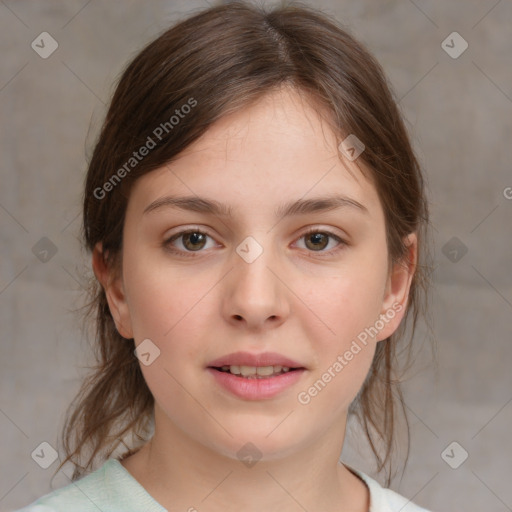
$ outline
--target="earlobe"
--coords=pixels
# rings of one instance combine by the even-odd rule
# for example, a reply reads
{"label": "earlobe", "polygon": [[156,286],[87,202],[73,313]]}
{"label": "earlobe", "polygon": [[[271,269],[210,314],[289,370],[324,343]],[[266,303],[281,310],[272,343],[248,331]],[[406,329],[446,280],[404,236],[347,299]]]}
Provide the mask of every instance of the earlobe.
{"label": "earlobe", "polygon": [[133,338],[133,334],[128,306],[126,300],[122,277],[115,275],[114,269],[109,268],[106,260],[106,256],[103,251],[102,243],[98,242],[93,250],[92,259],[92,265],[94,273],[96,277],[104,289],[110,311],[115,322],[118,331],[120,335],[127,339]]}
{"label": "earlobe", "polygon": [[417,238],[416,233],[410,233],[405,240],[406,245],[408,248],[406,253],[402,259],[394,264],[387,281],[383,301],[383,306],[380,317],[387,321],[384,328],[380,331],[376,339],[378,341],[384,340],[390,336],[395,332],[406,312],[407,308],[409,293],[413,277],[416,270],[417,260]]}

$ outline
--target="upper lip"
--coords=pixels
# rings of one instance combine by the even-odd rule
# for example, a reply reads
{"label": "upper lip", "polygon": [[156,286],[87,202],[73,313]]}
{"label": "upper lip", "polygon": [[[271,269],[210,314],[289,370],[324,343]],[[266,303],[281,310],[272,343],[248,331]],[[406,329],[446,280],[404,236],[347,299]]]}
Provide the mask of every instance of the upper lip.
{"label": "upper lip", "polygon": [[305,368],[300,363],[293,360],[280,354],[272,352],[252,353],[240,351],[226,355],[212,361],[208,365],[208,367],[218,367],[235,365],[238,366],[250,366],[254,367],[271,366],[282,366],[292,368]]}

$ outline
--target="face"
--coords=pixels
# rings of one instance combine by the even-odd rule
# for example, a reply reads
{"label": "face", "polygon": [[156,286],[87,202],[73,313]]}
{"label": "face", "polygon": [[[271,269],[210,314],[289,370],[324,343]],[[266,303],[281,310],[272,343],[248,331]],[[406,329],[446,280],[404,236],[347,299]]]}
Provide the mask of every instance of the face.
{"label": "face", "polygon": [[[339,139],[296,92],[283,88],[248,108],[225,117],[171,163],[138,179],[129,198],[124,228],[122,276],[107,285],[107,272],[99,262],[99,250],[93,258],[95,273],[106,287],[109,304],[121,336],[134,339],[149,364],[139,363],[159,412],[156,429],[172,428],[204,446],[232,458],[250,440],[265,458],[272,459],[300,449],[330,432],[344,433],[347,410],[367,375],[377,343],[390,335],[398,326],[403,315],[413,269],[399,265],[389,273],[384,214],[375,187],[360,172],[361,159],[351,162],[338,151]],[[230,366],[278,366],[279,356],[291,360],[290,367],[298,367],[279,376],[256,379],[232,375],[210,368],[213,362],[240,351],[250,355]],[[200,198],[204,201],[173,204],[160,200],[168,196]],[[210,201],[231,212],[201,211]],[[328,199],[343,197],[329,209],[318,199]],[[287,207],[301,200],[303,208],[292,208],[283,215]],[[266,351],[275,354],[268,359],[256,359]],[[411,255],[415,255],[415,237],[411,235]]]}

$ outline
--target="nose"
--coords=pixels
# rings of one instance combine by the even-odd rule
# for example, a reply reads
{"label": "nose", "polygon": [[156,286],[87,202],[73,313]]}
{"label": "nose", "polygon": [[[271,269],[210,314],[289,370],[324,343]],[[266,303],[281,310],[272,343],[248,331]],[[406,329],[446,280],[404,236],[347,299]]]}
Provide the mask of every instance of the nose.
{"label": "nose", "polygon": [[228,322],[238,327],[243,324],[247,329],[257,331],[269,328],[276,328],[284,322],[290,313],[290,284],[286,282],[286,277],[282,268],[270,249],[265,248],[261,254],[252,262],[243,258],[237,253],[233,253],[233,269],[226,277],[223,298],[223,313]]}

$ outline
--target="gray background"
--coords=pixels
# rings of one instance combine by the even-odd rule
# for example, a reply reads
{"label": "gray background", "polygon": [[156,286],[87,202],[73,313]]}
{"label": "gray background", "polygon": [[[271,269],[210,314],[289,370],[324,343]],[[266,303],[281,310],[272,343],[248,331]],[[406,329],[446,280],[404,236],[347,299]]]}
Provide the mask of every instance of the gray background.
{"label": "gray background", "polygon": [[[403,478],[395,479],[391,487],[424,506],[440,512],[460,510],[495,512],[512,511],[510,424],[512,419],[511,327],[512,299],[511,242],[512,188],[512,2],[508,0],[409,1],[323,0],[314,4],[335,16],[371,49],[382,64],[395,91],[427,177],[434,228],[434,288],[431,301],[433,327],[438,346],[438,366],[429,365],[428,349],[419,353],[417,365],[405,387],[412,437],[410,460]],[[50,491],[50,477],[58,462],[43,470],[30,456],[43,440],[56,447],[65,408],[75,393],[89,355],[79,319],[71,311],[82,303],[82,272],[90,272],[90,258],[81,252],[78,240],[81,186],[87,164],[85,159],[113,89],[111,85],[121,69],[147,41],[188,11],[204,7],[205,1],[45,1],[6,0],[0,2],[0,37],[2,52],[0,71],[0,227],[1,233],[0,266],[1,376],[0,399],[0,511],[11,511]],[[372,475],[366,447],[354,441],[344,451],[344,460]],[[60,46],[48,59],[42,59],[30,46],[43,30],[49,32]],[[455,60],[441,47],[443,41],[456,30],[470,46]],[[50,239],[58,251],[45,263],[36,256],[42,236]],[[443,456],[454,466],[461,462],[465,450],[470,456],[455,470],[440,455],[454,440],[458,443]],[[54,488],[70,481],[64,473],[53,479]],[[422,327],[417,337],[420,345],[429,333]]]}

